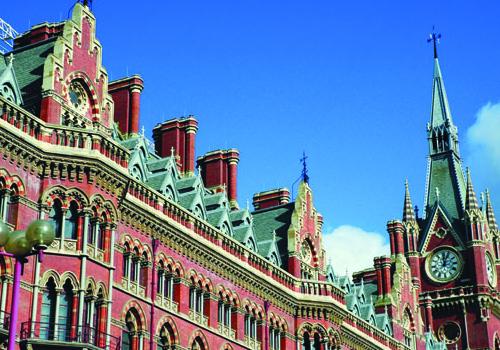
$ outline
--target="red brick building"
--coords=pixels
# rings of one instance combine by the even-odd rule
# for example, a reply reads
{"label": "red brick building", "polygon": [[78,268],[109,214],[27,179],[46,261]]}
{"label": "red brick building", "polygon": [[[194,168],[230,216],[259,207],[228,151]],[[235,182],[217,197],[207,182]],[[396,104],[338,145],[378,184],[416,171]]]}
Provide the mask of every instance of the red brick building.
{"label": "red brick building", "polygon": [[[0,216],[14,229],[24,229],[35,218],[50,220],[56,229],[56,239],[47,250],[42,264],[32,257],[24,265],[19,323],[16,330],[21,349],[274,349],[456,349],[500,349],[500,314],[499,285],[500,261],[499,232],[488,195],[482,208],[478,205],[470,177],[462,174],[456,129],[452,121],[437,58],[435,67],[432,116],[429,126],[429,175],[425,218],[415,216],[407,187],[402,221],[388,222],[392,256],[375,258],[375,267],[355,274],[352,278],[336,275],[326,263],[322,243],[322,216],[315,210],[312,192],[305,177],[293,202],[286,188],[256,193],[253,200],[254,212],[237,204],[237,169],[240,155],[236,149],[216,150],[195,158],[196,119],[191,116],[166,121],[153,128],[154,144],[138,132],[142,78],[134,76],[110,82],[101,61],[102,48],[95,35],[95,19],[88,7],[76,3],[71,19],[63,22],[39,24],[17,38],[12,52],[0,56]],[[0,266],[0,335],[5,343],[11,299],[12,261],[2,258]]]}

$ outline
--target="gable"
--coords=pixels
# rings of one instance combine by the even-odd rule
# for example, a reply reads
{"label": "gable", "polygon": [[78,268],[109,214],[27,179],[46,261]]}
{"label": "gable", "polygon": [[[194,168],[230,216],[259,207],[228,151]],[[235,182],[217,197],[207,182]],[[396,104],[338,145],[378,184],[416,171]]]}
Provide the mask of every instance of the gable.
{"label": "gable", "polygon": [[460,237],[455,230],[443,208],[438,204],[434,209],[431,216],[429,218],[424,232],[421,236],[421,241],[419,247],[419,251],[422,253],[430,251],[439,246],[445,245],[464,248],[464,244]]}

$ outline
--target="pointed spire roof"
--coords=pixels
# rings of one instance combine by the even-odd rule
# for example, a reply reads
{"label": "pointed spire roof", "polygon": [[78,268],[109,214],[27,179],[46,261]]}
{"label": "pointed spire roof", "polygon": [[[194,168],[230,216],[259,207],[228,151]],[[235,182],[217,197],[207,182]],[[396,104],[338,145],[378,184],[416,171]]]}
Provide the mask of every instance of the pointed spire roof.
{"label": "pointed spire roof", "polygon": [[[465,178],[462,167],[459,150],[458,129],[453,123],[447,96],[437,54],[434,58],[433,86],[432,97],[431,119],[428,124],[429,160],[427,175],[425,198],[424,206],[426,211],[426,215],[430,213],[430,209],[438,202],[446,211],[450,215],[449,220],[454,223],[459,221],[462,217],[464,213],[464,206],[466,194],[466,187]],[[437,40],[438,36],[434,35],[432,38]]]}
{"label": "pointed spire roof", "polygon": [[486,216],[490,229],[494,229],[494,230],[498,229],[498,227],[492,205],[491,203],[490,194],[488,190],[486,190]]}
{"label": "pointed spire roof", "polygon": [[476,195],[474,190],[473,187],[470,172],[470,171],[467,167],[467,184],[466,191],[465,210],[467,211],[474,210],[478,210],[479,208]]}
{"label": "pointed spire roof", "polygon": [[435,56],[434,61],[433,88],[432,101],[432,105],[430,127],[433,128],[445,126],[452,126],[453,124],[451,113],[448,100],[440,67],[438,58]]}
{"label": "pointed spire roof", "polygon": [[403,222],[407,222],[416,220],[415,219],[415,215],[410,195],[408,181],[407,179],[405,182],[405,196],[404,201],[403,218]]}

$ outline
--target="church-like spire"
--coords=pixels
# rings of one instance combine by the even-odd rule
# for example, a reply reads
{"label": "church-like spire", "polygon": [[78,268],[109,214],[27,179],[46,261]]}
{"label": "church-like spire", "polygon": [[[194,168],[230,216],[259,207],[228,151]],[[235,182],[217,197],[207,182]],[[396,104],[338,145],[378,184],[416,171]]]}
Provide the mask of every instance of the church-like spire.
{"label": "church-like spire", "polygon": [[488,190],[486,190],[486,217],[488,222],[489,228],[493,230],[497,230],[499,228],[498,227],[492,205],[491,203],[490,194]]}
{"label": "church-like spire", "polygon": [[471,170],[467,169],[467,187],[466,191],[465,210],[468,211],[479,210],[479,208],[476,195],[474,190],[473,187],[471,178],[470,171]]}
{"label": "church-like spire", "polygon": [[453,222],[462,218],[464,211],[465,189],[466,191],[465,181],[461,163],[458,142],[458,131],[453,122],[439,62],[437,55],[437,46],[438,40],[441,36],[439,34],[433,33],[428,41],[432,41],[434,48],[434,65],[432,99],[431,116],[427,128],[429,147],[429,161],[425,202],[425,207],[428,212],[438,201],[449,215],[449,219]]}
{"label": "church-like spire", "polygon": [[405,196],[404,201],[403,218],[403,222],[415,221],[415,215],[410,195],[408,182],[406,179],[405,184]]}

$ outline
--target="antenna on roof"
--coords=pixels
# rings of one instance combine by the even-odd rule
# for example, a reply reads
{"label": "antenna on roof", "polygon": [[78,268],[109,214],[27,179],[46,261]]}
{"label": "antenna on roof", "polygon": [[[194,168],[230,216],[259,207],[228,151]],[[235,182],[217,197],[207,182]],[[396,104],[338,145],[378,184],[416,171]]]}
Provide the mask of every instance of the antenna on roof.
{"label": "antenna on roof", "polygon": [[2,19],[0,17],[0,53],[5,53],[12,50],[14,42],[14,40],[19,34],[16,30],[12,29],[14,28]]}

